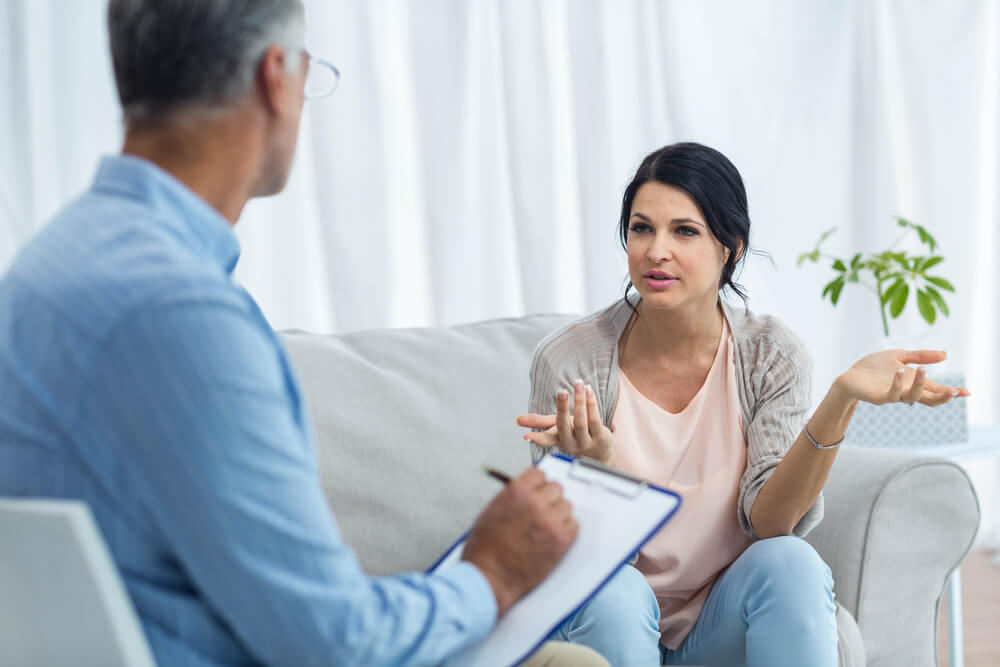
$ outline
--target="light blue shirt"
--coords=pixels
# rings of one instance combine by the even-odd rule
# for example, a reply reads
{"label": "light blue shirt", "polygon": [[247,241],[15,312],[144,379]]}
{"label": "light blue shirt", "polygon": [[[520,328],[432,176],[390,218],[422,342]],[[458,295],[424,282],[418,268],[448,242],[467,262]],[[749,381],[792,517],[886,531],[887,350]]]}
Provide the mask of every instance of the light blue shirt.
{"label": "light blue shirt", "polygon": [[149,162],[126,156],[104,159],[92,188],[55,218],[24,248],[0,282],[0,495],[80,499],[89,504],[131,596],[159,664],[391,665],[435,663],[486,635],[496,621],[496,604],[489,584],[474,566],[464,563],[444,574],[368,578],[339,534],[322,493],[308,421],[298,384],[280,343],[252,298],[231,280],[240,245],[226,220],[178,181]]}

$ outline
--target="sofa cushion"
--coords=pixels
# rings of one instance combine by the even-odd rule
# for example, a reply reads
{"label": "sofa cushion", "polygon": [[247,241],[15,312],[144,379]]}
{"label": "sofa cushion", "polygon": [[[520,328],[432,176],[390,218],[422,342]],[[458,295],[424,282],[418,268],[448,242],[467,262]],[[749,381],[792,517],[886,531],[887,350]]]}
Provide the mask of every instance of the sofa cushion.
{"label": "sofa cushion", "polygon": [[490,464],[514,474],[531,464],[528,448],[514,417],[526,411],[529,391],[528,367],[533,349],[541,338],[571,318],[564,315],[539,315],[447,327],[381,330],[332,336],[289,331],[281,334],[300,379],[311,415],[322,483],[346,542],[354,548],[365,570],[373,575],[427,569],[467,528],[499,487],[483,473],[482,464]]}

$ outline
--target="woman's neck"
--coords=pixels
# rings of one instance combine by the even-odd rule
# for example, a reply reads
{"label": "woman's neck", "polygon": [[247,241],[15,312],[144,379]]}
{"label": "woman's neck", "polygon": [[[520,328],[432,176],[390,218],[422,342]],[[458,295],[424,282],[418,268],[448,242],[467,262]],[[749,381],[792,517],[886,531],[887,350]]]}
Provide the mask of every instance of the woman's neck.
{"label": "woman's neck", "polygon": [[645,358],[669,360],[687,359],[710,353],[714,356],[722,333],[724,316],[720,302],[716,299],[713,304],[696,308],[672,310],[650,309],[644,302],[640,302],[628,337],[627,346]]}

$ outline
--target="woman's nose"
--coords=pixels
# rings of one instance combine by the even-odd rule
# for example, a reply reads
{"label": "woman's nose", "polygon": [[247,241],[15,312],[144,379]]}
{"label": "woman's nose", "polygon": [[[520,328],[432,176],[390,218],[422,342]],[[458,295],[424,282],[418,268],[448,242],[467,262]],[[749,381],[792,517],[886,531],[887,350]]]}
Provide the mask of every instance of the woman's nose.
{"label": "woman's nose", "polygon": [[673,253],[670,241],[668,236],[657,234],[647,249],[647,259],[652,262],[657,263],[672,259]]}

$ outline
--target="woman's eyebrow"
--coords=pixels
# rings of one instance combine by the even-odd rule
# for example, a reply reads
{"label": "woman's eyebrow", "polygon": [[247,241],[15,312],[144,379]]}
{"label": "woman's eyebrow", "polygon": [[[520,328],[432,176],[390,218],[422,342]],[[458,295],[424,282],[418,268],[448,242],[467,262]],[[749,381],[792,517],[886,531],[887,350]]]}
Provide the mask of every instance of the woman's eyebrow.
{"label": "woman's eyebrow", "polygon": [[[671,224],[692,224],[704,227],[706,227],[705,223],[699,221],[688,217],[682,218],[675,218],[671,220]],[[652,219],[644,214],[639,212],[633,212],[631,215],[632,218],[638,218],[647,222],[652,222]]]}
{"label": "woman's eyebrow", "polygon": [[686,217],[684,218],[676,218],[671,221],[674,224],[685,224],[689,223],[705,227],[705,224],[697,220],[690,218]]}

